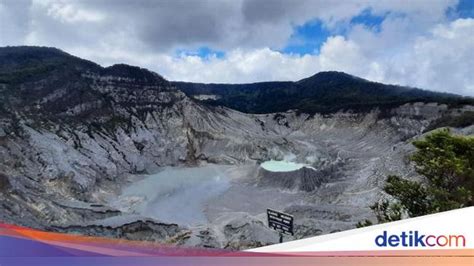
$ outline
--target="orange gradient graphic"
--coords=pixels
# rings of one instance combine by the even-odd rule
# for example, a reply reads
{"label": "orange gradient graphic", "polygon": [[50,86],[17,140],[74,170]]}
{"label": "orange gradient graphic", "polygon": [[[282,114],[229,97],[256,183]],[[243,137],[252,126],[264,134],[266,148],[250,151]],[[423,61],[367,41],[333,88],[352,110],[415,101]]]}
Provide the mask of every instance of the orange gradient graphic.
{"label": "orange gradient graphic", "polygon": [[[99,265],[115,265],[114,261],[123,265],[135,265],[139,264],[146,265],[166,261],[175,265],[184,265],[189,262],[195,265],[398,265],[421,265],[425,266],[448,265],[474,265],[474,249],[412,250],[395,250],[390,251],[384,250],[314,252],[283,252],[267,253],[211,249],[181,248],[152,242],[140,241],[134,241],[48,232],[6,224],[0,224],[0,248],[4,249],[10,240],[15,239],[27,240],[53,247],[69,252],[62,259],[44,254],[34,255],[42,260],[50,261],[52,266],[57,262],[63,263],[69,257],[81,257],[81,255],[70,255],[85,252],[101,257],[95,259]],[[24,262],[28,265],[28,256],[6,256],[0,252],[0,265],[3,261],[6,265],[14,259],[18,262]],[[11,251],[16,247],[10,246]],[[134,258],[139,260],[128,260]]]}

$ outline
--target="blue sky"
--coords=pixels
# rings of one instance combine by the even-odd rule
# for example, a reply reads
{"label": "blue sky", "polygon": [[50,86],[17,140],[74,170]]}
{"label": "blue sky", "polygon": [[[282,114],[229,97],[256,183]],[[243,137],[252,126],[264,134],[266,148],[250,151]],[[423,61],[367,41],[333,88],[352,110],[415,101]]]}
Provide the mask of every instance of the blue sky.
{"label": "blue sky", "polygon": [[225,52],[223,51],[211,49],[211,48],[206,46],[202,46],[194,50],[180,49],[176,50],[175,56],[180,57],[192,56],[196,56],[200,57],[204,59],[208,59],[210,57],[222,58],[225,56]]}
{"label": "blue sky", "polygon": [[[328,28],[320,19],[314,19],[300,25],[293,25],[293,31],[284,48],[272,47],[275,50],[285,54],[300,55],[300,56],[308,54],[312,55],[319,54],[320,49],[329,36],[336,35],[346,36],[350,29],[356,25],[362,25],[374,32],[379,32],[382,23],[389,14],[392,16],[398,15],[403,16],[403,14],[396,14],[387,12],[382,15],[374,14],[370,8],[365,9],[356,16],[352,17],[349,21],[344,21],[334,27]],[[454,7],[446,10],[447,16],[450,20],[461,18],[474,18],[474,0],[460,0],[458,4]],[[207,46],[202,46],[196,49],[177,49],[175,55],[178,56],[185,56],[189,55],[198,56],[204,59],[211,57],[223,58],[225,55],[225,51],[217,50]]]}
{"label": "blue sky", "polygon": [[[363,25],[376,31],[378,31],[382,22],[383,22],[384,16],[373,15],[369,9],[365,10],[357,16],[353,17],[349,22],[332,29],[328,29],[321,20],[316,19],[307,22],[301,25],[293,25],[293,31],[286,45],[282,48],[272,48],[285,54],[295,54],[299,55],[312,54],[318,54],[321,47],[328,37],[335,34],[345,35],[349,30],[351,26],[358,24]],[[209,58],[211,55],[220,58],[226,55],[224,51],[216,50],[206,46],[202,46],[194,50],[179,49],[175,52],[177,56],[190,55],[198,56],[204,58]]]}
{"label": "blue sky", "polygon": [[314,20],[299,26],[294,26],[293,33],[290,38],[287,45],[282,49],[280,51],[287,54],[296,54],[300,55],[311,54],[318,54],[321,46],[331,34],[331,31],[325,27],[322,21],[318,20]]}
{"label": "blue sky", "polygon": [[461,0],[458,4],[455,9],[454,16],[457,16],[463,18],[473,18],[474,16],[474,1],[472,0]]}

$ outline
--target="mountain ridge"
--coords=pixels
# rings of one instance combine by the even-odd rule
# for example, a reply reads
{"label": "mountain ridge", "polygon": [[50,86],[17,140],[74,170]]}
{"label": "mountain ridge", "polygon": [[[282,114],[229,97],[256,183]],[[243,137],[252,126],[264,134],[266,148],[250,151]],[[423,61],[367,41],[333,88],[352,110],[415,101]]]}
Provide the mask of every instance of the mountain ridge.
{"label": "mountain ridge", "polygon": [[474,104],[474,98],[448,93],[443,93],[396,85],[388,85],[371,81],[342,72],[334,71],[325,71],[295,82],[289,81],[280,82],[276,81],[270,82],[262,82],[243,84],[231,84],[179,82],[174,81],[170,82],[175,85],[189,96],[194,97],[203,94],[216,95],[211,99],[202,100],[205,104],[220,105],[248,113],[263,113],[282,112],[290,110],[298,110],[303,113],[332,113],[340,110],[369,111],[374,108],[392,108],[406,103],[421,102],[432,102],[445,103],[451,105]]}
{"label": "mountain ridge", "polygon": [[[388,109],[408,103],[419,102],[436,102],[456,106],[467,104],[474,105],[474,98],[466,96],[431,91],[396,85],[389,85],[371,81],[339,71],[323,71],[306,78],[296,81],[273,81],[238,84],[206,83],[199,83],[175,81],[168,81],[159,74],[144,68],[123,64],[116,64],[107,67],[103,67],[95,63],[69,54],[57,48],[30,46],[20,46],[16,47],[0,47],[0,57],[2,61],[0,65],[0,84],[11,84],[37,79],[53,71],[59,72],[64,80],[77,78],[77,73],[90,72],[100,75],[133,78],[138,82],[149,84],[172,86],[183,92],[188,96],[210,106],[223,106],[246,113],[265,113],[284,112],[290,110],[296,110],[301,113],[331,113],[343,110],[349,110],[357,112],[366,112],[375,108]],[[199,95],[214,95],[210,98],[199,99]]]}
{"label": "mountain ridge", "polygon": [[[38,120],[64,120],[82,122],[99,120],[103,117],[112,116],[121,120],[121,110],[131,109],[133,100],[134,112],[140,112],[140,108],[147,109],[172,102],[172,98],[181,98],[185,95],[171,86],[168,81],[156,73],[143,68],[121,64],[103,67],[93,62],[79,58],[55,48],[21,46],[0,48],[0,109],[7,110],[2,114],[14,116],[14,112],[25,113]],[[163,99],[163,93],[168,93],[169,99]]]}
{"label": "mountain ridge", "polygon": [[[391,117],[380,116],[380,110],[374,109],[367,113],[337,112],[328,115],[291,112],[248,114],[224,107],[210,107],[205,101],[193,100],[175,86],[154,72],[123,64],[104,68],[94,63],[64,54],[60,51],[25,47],[5,60],[6,49],[0,48],[0,192],[0,221],[46,230],[88,235],[163,242],[189,246],[245,249],[278,242],[278,234],[269,230],[263,218],[268,207],[277,207],[286,213],[295,213],[295,239],[354,228],[356,223],[374,216],[369,206],[383,197],[380,187],[389,173],[415,179],[414,172],[405,159],[412,146],[410,141],[420,136],[431,126],[437,127],[458,119],[453,127],[461,134],[472,134],[474,106],[450,108],[445,104],[405,104],[390,110]],[[206,204],[207,223],[198,226],[163,222],[158,211],[154,220],[147,211],[137,216],[133,206],[150,201],[145,197],[128,197],[120,192],[147,175],[152,175],[167,169],[183,169],[192,173],[204,166],[230,166],[228,174],[233,187]],[[287,184],[285,175],[278,181],[271,177],[260,183],[260,163],[271,160],[287,159],[313,167],[316,173],[299,173],[301,185]],[[270,83],[263,88],[272,94],[275,87],[289,103],[299,99],[293,82]],[[262,97],[263,107],[279,104],[274,99]],[[259,101],[247,102],[243,96],[239,103],[249,104],[248,108],[257,108]],[[244,88],[253,93],[261,84]],[[186,186],[200,184],[199,179]],[[229,87],[229,94],[238,92]]]}

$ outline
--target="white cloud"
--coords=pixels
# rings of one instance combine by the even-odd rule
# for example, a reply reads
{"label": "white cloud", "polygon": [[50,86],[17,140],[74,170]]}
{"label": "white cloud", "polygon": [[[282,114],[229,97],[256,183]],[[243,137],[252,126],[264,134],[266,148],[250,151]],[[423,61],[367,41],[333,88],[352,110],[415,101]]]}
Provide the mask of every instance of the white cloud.
{"label": "white cloud", "polygon": [[[438,25],[431,30],[431,34],[425,37],[420,37],[415,41],[412,49],[404,53],[400,60],[398,60],[387,76],[387,80],[394,79],[401,79],[406,83],[429,89],[454,92],[462,94],[474,96],[474,77],[473,73],[474,65],[474,19],[459,19],[448,24],[442,24]],[[405,71],[397,71],[397,67]]]}
{"label": "white cloud", "polygon": [[[340,70],[372,80],[421,87],[427,89],[474,95],[472,72],[474,66],[473,19],[449,21],[445,13],[448,8],[456,5],[456,0],[429,1],[425,0],[411,1],[374,0],[346,1],[302,0],[289,1],[241,0],[215,1],[211,0],[193,1],[127,1],[11,0],[0,1],[0,45],[19,45],[24,44],[54,46],[73,54],[106,65],[117,63],[126,63],[148,68],[157,72],[169,79],[202,82],[251,82],[273,80],[297,80],[324,70]],[[350,30],[345,36],[330,36],[323,44],[318,55],[307,55],[303,56],[283,54],[274,50],[284,46],[289,40],[295,25],[299,25],[317,18],[328,28],[337,31],[338,27],[344,27]],[[386,16],[378,32],[363,25],[349,25],[350,19],[368,9],[374,14]],[[195,49],[201,45],[224,50],[226,54],[225,58],[175,55],[176,49]]]}
{"label": "white cloud", "polygon": [[98,22],[102,21],[105,17],[104,13],[97,12],[93,10],[86,10],[81,8],[77,8],[71,4],[66,2],[58,1],[53,2],[51,1],[42,1],[37,3],[45,7],[47,11],[46,14],[62,22],[70,23],[81,22]]}
{"label": "white cloud", "polygon": [[320,64],[322,69],[329,70],[338,70],[350,73],[356,73],[361,66],[368,63],[366,58],[364,57],[358,44],[351,40],[347,40],[341,36],[335,36],[327,39],[324,45],[322,46],[321,51],[319,58]]}
{"label": "white cloud", "polygon": [[[2,26],[15,27],[22,35],[4,35],[0,41],[2,45],[19,45],[27,35],[34,35],[36,43],[69,49],[78,46],[93,46],[97,41],[102,42],[110,40],[109,35],[125,35],[140,42],[141,47],[153,52],[168,52],[177,48],[194,48],[201,45],[227,50],[238,49],[252,49],[265,47],[282,48],[288,41],[295,25],[301,25],[313,19],[320,19],[326,27],[333,28],[345,23],[364,10],[371,9],[375,14],[402,13],[407,17],[416,18],[417,24],[422,25],[443,19],[445,10],[456,3],[456,0],[446,0],[430,1],[422,0],[410,1],[409,5],[405,1],[373,0],[348,1],[304,0],[225,0],[221,1],[209,0],[191,1],[185,0],[163,1],[150,0],[132,1],[48,0],[2,0],[0,4],[0,11],[3,15],[14,14],[22,19],[2,19]],[[121,47],[121,49],[128,50],[134,47]]]}
{"label": "white cloud", "polygon": [[[183,56],[178,58],[170,56],[161,55],[154,60],[147,60],[147,62],[135,62],[157,70],[169,79],[202,82],[228,82],[232,83],[274,80],[299,80],[320,71],[333,70],[343,71],[372,80],[434,90],[474,96],[474,76],[472,72],[474,64],[474,19],[459,19],[449,23],[436,25],[424,36],[407,40],[397,40],[407,42],[395,52],[384,52],[385,46],[385,41],[376,38],[384,38],[384,32],[377,36],[368,34],[366,38],[361,38],[354,40],[338,36],[329,37],[322,47],[319,55],[309,55],[301,56],[284,54],[265,48],[250,51],[234,50],[228,53],[225,58],[219,58],[213,57],[206,59],[195,56]],[[366,40],[373,42],[370,50],[363,48],[367,45]]]}

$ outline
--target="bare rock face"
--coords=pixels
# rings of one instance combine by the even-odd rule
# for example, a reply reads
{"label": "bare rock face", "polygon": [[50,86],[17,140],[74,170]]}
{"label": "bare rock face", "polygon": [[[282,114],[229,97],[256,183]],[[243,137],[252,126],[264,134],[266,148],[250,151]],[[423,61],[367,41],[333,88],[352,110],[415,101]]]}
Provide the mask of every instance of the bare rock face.
{"label": "bare rock face", "polygon": [[[276,114],[246,114],[226,108],[206,106],[188,97],[158,74],[139,68],[123,65],[107,68],[52,50],[31,62],[22,62],[29,56],[20,56],[20,61],[6,62],[8,82],[0,85],[0,221],[43,229],[84,234],[170,242],[179,245],[223,247],[238,249],[274,243],[278,240],[261,219],[254,219],[255,214],[230,213],[234,218],[222,224],[205,226],[198,229],[139,218],[112,225],[105,225],[100,221],[129,215],[105,205],[136,175],[155,173],[165,166],[183,167],[210,163],[232,165],[252,165],[271,159],[280,159],[292,153],[296,161],[304,162],[314,167],[285,173],[276,173],[260,169],[257,189],[275,188],[302,192],[301,200],[312,204],[287,206],[288,212],[298,216],[296,238],[351,228],[359,221],[371,215],[369,206],[381,196],[380,190],[387,175],[398,174],[408,177],[417,177],[404,156],[411,150],[410,140],[421,135],[432,122],[446,114],[461,113],[473,107],[448,108],[444,105],[416,103],[392,108],[388,117],[381,116],[378,109],[365,113],[340,112],[310,115],[290,111]],[[38,62],[45,66],[39,73],[28,73],[32,69],[29,64]],[[458,131],[467,134],[472,134],[472,127]]]}
{"label": "bare rock face", "polygon": [[270,230],[266,225],[266,224],[261,221],[248,216],[238,217],[228,223],[224,228],[223,232],[226,238],[226,242],[224,248],[236,250],[242,249],[246,249],[255,248],[279,242],[278,241],[278,234],[274,231]]}
{"label": "bare rock face", "polygon": [[11,183],[10,185],[9,178],[7,176],[1,173],[0,174],[0,191],[6,191],[11,188]]}
{"label": "bare rock face", "polygon": [[175,224],[167,224],[149,220],[137,220],[132,222],[119,225],[109,225],[93,224],[82,226],[74,225],[58,228],[55,229],[61,232],[78,234],[92,236],[97,236],[97,235],[130,240],[140,240],[156,242],[166,242],[172,239],[182,232],[184,229]]}
{"label": "bare rock face", "polygon": [[275,172],[266,170],[261,167],[259,175],[260,176],[259,185],[265,187],[269,186],[278,187],[284,189],[288,189],[293,190],[295,189],[308,192],[314,190],[320,186],[328,177],[324,175],[324,171],[318,171],[315,169],[307,167],[303,167],[297,170],[285,172]]}

